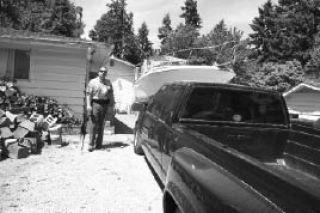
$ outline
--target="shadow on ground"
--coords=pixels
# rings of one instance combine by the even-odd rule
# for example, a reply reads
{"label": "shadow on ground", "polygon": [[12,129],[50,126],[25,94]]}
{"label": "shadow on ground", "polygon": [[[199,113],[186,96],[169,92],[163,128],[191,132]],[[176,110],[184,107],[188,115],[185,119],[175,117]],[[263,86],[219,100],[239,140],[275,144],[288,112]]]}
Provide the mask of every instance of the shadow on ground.
{"label": "shadow on ground", "polygon": [[114,119],[115,133],[116,134],[133,134],[133,129],[131,128],[127,125],[121,121],[116,118]]}
{"label": "shadow on ground", "polygon": [[102,145],[102,148],[100,149],[104,149],[119,148],[123,148],[129,146],[129,145],[128,143],[118,142],[110,142],[107,144]]}

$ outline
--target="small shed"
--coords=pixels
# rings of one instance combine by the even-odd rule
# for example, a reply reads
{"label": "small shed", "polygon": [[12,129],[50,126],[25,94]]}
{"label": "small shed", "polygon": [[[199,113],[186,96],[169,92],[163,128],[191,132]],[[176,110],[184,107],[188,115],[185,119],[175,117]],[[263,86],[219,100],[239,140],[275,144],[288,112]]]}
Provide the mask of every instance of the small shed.
{"label": "small shed", "polygon": [[[4,77],[17,80],[16,84],[22,92],[30,95],[51,97],[57,100],[59,104],[66,104],[72,109],[77,117],[81,117],[83,110],[85,85],[88,77],[88,71],[97,58],[93,61],[94,50],[104,48],[105,44],[102,44],[80,39],[34,33],[4,29],[0,29],[0,77]],[[107,52],[112,50],[105,47]]]}
{"label": "small shed", "polygon": [[320,115],[320,87],[318,87],[303,83],[301,83],[287,92],[286,91],[283,95],[286,101],[288,108],[292,110],[297,111],[301,113],[306,114]]}

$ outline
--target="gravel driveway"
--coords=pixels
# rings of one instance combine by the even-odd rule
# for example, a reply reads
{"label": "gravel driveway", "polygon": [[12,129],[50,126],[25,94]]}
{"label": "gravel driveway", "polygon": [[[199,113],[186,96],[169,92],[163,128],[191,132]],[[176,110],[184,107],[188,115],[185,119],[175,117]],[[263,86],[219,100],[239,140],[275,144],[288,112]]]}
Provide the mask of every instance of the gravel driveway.
{"label": "gravel driveway", "polygon": [[162,192],[147,164],[144,157],[138,156],[133,153],[132,140],[132,135],[116,135],[106,136],[107,142],[105,147],[101,150],[92,152],[81,152],[79,142],[78,136],[68,136],[69,145],[61,147],[58,143],[44,147],[40,155],[31,155],[27,158],[18,160],[14,159],[7,159],[0,162],[0,213],[15,212],[28,212],[33,213],[40,212],[47,213],[51,212],[62,213],[70,212],[115,213],[140,213],[149,212],[158,213],[162,212]]}

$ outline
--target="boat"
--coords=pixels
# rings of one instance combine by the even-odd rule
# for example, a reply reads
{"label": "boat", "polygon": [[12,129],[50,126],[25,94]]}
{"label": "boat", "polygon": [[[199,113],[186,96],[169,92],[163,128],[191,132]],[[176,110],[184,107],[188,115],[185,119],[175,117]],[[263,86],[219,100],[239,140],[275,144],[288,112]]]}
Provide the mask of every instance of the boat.
{"label": "boat", "polygon": [[135,98],[135,102],[139,102],[144,101],[149,97],[156,93],[162,85],[166,83],[170,83],[178,81],[189,81],[223,83],[228,83],[236,74],[231,70],[226,69],[222,69],[216,66],[210,66],[176,65],[169,65],[167,66],[162,66],[154,67],[145,72],[135,81],[134,88]]}

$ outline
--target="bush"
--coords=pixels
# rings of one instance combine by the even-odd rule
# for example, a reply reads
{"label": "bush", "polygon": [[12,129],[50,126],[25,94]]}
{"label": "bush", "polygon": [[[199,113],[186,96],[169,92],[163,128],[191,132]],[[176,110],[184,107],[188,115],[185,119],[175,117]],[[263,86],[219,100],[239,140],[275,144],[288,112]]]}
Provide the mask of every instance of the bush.
{"label": "bush", "polygon": [[[293,87],[302,82],[304,78],[304,72],[300,62],[296,61],[289,61],[284,64],[279,64],[272,62],[265,63],[261,65],[254,63],[247,64],[246,66],[241,68],[241,71],[238,71],[238,76],[235,78],[234,83],[238,83],[252,86],[274,90],[281,92],[288,90]],[[245,71],[243,70],[245,67],[250,69]]]}

